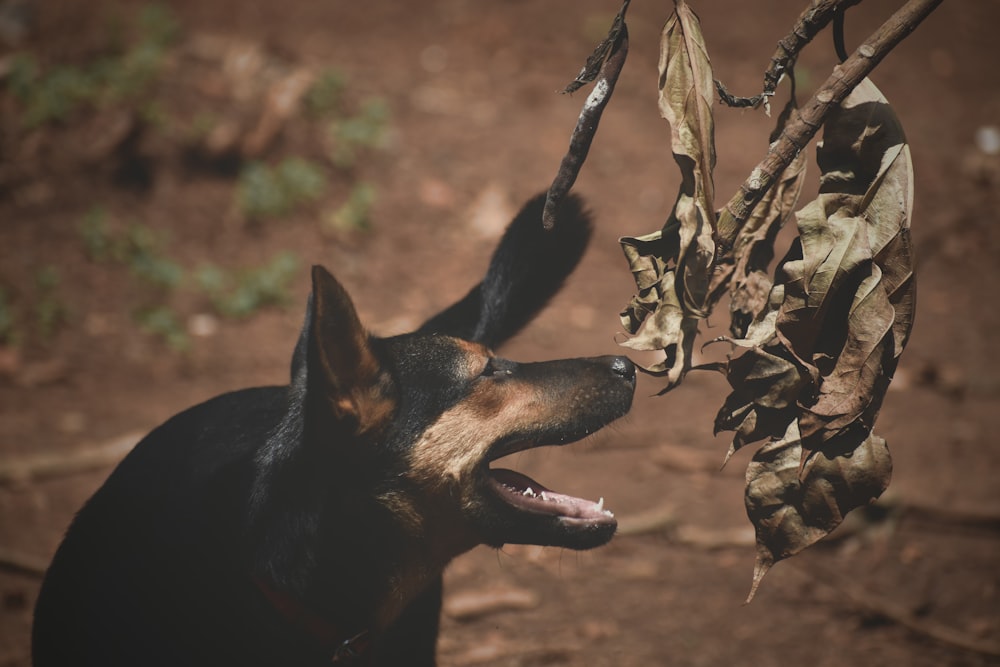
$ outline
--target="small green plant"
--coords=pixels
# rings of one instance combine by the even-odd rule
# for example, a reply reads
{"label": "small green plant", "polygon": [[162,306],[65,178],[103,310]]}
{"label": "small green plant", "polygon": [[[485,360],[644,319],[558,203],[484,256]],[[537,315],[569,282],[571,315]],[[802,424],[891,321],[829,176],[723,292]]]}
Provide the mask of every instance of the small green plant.
{"label": "small green plant", "polygon": [[186,130],[189,140],[195,143],[199,143],[209,136],[213,130],[219,123],[219,119],[213,113],[206,111],[197,112],[188,125]]}
{"label": "small green plant", "polygon": [[[135,44],[119,54],[101,57],[81,66],[54,66],[45,71],[31,55],[21,54],[13,58],[7,80],[7,86],[21,106],[21,123],[25,128],[32,129],[53,122],[64,122],[82,107],[110,104],[145,104],[147,92],[159,76],[167,49],[175,40],[180,31],[178,22],[164,5],[149,5],[140,12],[138,19],[138,38]],[[144,116],[156,115],[144,109]]]}
{"label": "small green plant", "polygon": [[[117,265],[128,269],[143,289],[139,307],[133,311],[133,319],[145,331],[160,338],[173,350],[183,352],[190,349],[190,339],[179,316],[166,302],[168,296],[178,290],[191,288],[187,270],[167,255],[165,236],[146,225],[135,223],[122,230],[117,230],[110,224],[106,210],[96,206],[85,215],[79,227],[86,254],[92,261]],[[194,285],[207,296],[216,312],[225,317],[244,318],[269,305],[283,305],[289,301],[288,290],[298,268],[298,261],[294,253],[278,254],[260,267],[231,271],[207,263],[194,272]],[[278,171],[292,182],[298,182],[297,165],[291,162]],[[55,286],[59,277],[52,273],[40,274],[40,284]],[[4,321],[4,314],[10,310],[0,292],[0,327]],[[0,328],[0,343],[4,340],[4,329]],[[52,307],[53,316],[61,311]]]}
{"label": "small green plant", "polygon": [[389,108],[383,99],[376,98],[366,101],[357,115],[332,121],[329,130],[331,149],[331,162],[341,168],[349,168],[354,165],[363,150],[380,148],[384,146],[389,122]]}
{"label": "small green plant", "polygon": [[183,268],[167,256],[164,249],[165,237],[144,224],[135,223],[128,228],[124,237],[123,260],[129,267],[133,275],[151,287],[172,290],[180,284],[184,276]]}
{"label": "small green plant", "polygon": [[33,276],[34,289],[27,296],[31,301],[19,308],[7,289],[0,285],[0,346],[15,346],[21,344],[25,336],[30,335],[34,339],[46,344],[58,330],[69,318],[69,309],[59,292],[61,280],[58,270],[49,264],[37,269]]}
{"label": "small green plant", "polygon": [[328,230],[348,231],[353,230],[368,230],[371,226],[370,220],[371,210],[376,198],[376,189],[370,184],[362,182],[354,185],[345,203],[329,215],[324,222],[324,227]]}
{"label": "small green plant", "polygon": [[166,3],[153,3],[145,6],[139,11],[138,23],[143,42],[165,48],[177,42],[181,35],[182,29],[180,22]]}
{"label": "small green plant", "polygon": [[9,62],[6,80],[6,86],[15,97],[22,101],[26,99],[34,92],[33,88],[40,76],[40,67],[34,57],[23,53],[12,56]]}
{"label": "small green plant", "polygon": [[123,231],[116,231],[109,226],[107,213],[102,207],[95,207],[86,214],[79,226],[79,232],[88,258],[96,262],[113,262],[127,266],[133,275],[148,286],[168,290],[174,289],[183,281],[184,269],[168,257],[165,249],[166,239],[164,235],[142,223],[133,223]]}
{"label": "small green plant", "polygon": [[228,272],[214,265],[209,264],[201,267],[196,273],[196,279],[200,287],[209,298],[216,311],[223,316],[234,318],[246,318],[261,308],[270,305],[285,305],[289,300],[288,291],[299,265],[298,259],[293,253],[284,252],[276,255],[272,260],[257,268]]}
{"label": "small green plant", "polygon": [[101,207],[94,207],[86,213],[78,228],[88,258],[95,262],[103,262],[112,258],[116,253],[115,247],[116,241],[108,225],[106,210]]}
{"label": "small green plant", "polygon": [[31,129],[49,122],[66,120],[81,104],[92,102],[96,97],[100,86],[94,74],[75,67],[55,67],[43,74],[40,66],[31,55],[22,54],[14,58],[8,83],[11,91],[22,105],[21,122],[25,127]]}
{"label": "small green plant", "polygon": [[113,228],[109,221],[107,211],[101,207],[94,207],[85,215],[78,228],[88,259],[98,263],[110,263],[127,268],[145,290],[140,300],[145,303],[133,312],[133,319],[145,331],[160,338],[173,350],[181,352],[190,349],[190,341],[176,313],[163,302],[166,295],[174,291],[183,284],[185,276],[184,268],[169,257],[166,251],[166,236],[144,224],[134,223],[122,230]]}
{"label": "small green plant", "polygon": [[317,118],[327,117],[339,110],[342,97],[347,81],[346,76],[336,70],[327,68],[321,72],[305,96],[303,101],[305,110],[310,117]]}
{"label": "small green plant", "polygon": [[50,339],[60,325],[64,323],[68,317],[68,309],[66,305],[58,295],[60,276],[57,269],[52,266],[44,266],[37,271],[35,275],[36,296],[33,305],[33,309],[39,337],[44,341]]}
{"label": "small green plant", "polygon": [[16,345],[19,339],[17,328],[16,317],[13,305],[10,300],[5,289],[0,286],[0,345]]}
{"label": "small green plant", "polygon": [[321,168],[313,162],[299,158],[288,158],[272,168],[260,162],[249,163],[241,172],[237,186],[237,199],[240,210],[250,219],[274,218],[288,214],[298,206],[315,201],[321,196],[326,186],[326,179]]}
{"label": "small green plant", "polygon": [[190,348],[190,338],[181,323],[179,318],[173,309],[165,305],[159,305],[151,307],[138,309],[133,315],[135,320],[143,330],[161,339],[173,350],[179,352],[187,352]]}

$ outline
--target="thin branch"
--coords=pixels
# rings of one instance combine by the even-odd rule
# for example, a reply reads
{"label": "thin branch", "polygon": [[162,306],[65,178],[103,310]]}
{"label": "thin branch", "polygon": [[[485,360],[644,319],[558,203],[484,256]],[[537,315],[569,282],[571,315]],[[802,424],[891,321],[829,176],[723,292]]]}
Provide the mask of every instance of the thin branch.
{"label": "thin branch", "polygon": [[[976,638],[946,625],[922,618],[905,606],[893,600],[873,593],[846,577],[814,560],[805,565],[792,560],[797,570],[807,575],[811,581],[821,582],[836,590],[855,606],[883,617],[901,626],[939,642],[988,656],[1000,656],[1000,644]],[[749,548],[755,544],[753,529],[705,528],[681,522],[674,506],[666,505],[630,516],[620,517],[617,534],[621,537],[665,533],[672,543],[708,550],[727,548]]]}
{"label": "thin branch", "polygon": [[813,137],[828,115],[878,64],[897,44],[914,30],[943,0],[910,0],[891,17],[843,63],[837,66],[823,85],[802,108],[798,117],[790,122],[781,136],[770,148],[766,156],[753,170],[736,195],[728,202],[719,219],[717,258],[730,253],[740,230],[754,208],[788,165]]}
{"label": "thin branch", "polygon": [[752,97],[738,97],[731,95],[721,81],[716,80],[716,86],[722,102],[728,106],[742,108],[748,107],[757,108],[763,104],[767,107],[769,98],[773,95],[781,79],[791,68],[800,51],[827,25],[838,16],[842,17],[847,8],[857,4],[862,0],[814,0],[806,10],[799,16],[790,33],[779,40],[777,48],[771,59],[771,63],[764,75],[764,83],[762,92]]}
{"label": "thin branch", "polygon": [[883,617],[901,626],[939,642],[984,655],[996,657],[1000,655],[1000,644],[987,640],[978,639],[946,625],[922,618],[903,605],[885,597],[876,595],[854,581],[836,571],[813,562],[807,565],[800,565],[799,569],[809,575],[811,580],[821,582],[836,590],[856,606]]}
{"label": "thin branch", "polygon": [[66,476],[110,467],[118,463],[135,445],[143,435],[138,433],[130,433],[114,439],[98,447],[80,449],[66,453],[45,454],[27,458],[0,461],[0,485],[22,484],[48,478]]}
{"label": "thin branch", "polygon": [[611,97],[617,80],[628,53],[628,31],[624,19],[630,0],[626,0],[614,22],[608,36],[597,48],[577,77],[563,92],[571,92],[597,77],[592,91],[585,102],[570,140],[570,146],[548,191],[542,215],[543,228],[550,230],[554,225],[556,212],[560,203],[572,187],[587,156],[604,109]]}
{"label": "thin branch", "polygon": [[583,86],[595,80],[603,68],[610,55],[618,46],[620,36],[625,28],[625,16],[631,0],[624,0],[623,5],[615,17],[607,35],[588,58],[585,64],[574,80],[563,89],[562,94],[571,94]]}
{"label": "thin branch", "polygon": [[48,566],[47,562],[37,557],[30,555],[12,551],[0,546],[0,570],[4,570],[37,579],[41,579],[44,575]]}

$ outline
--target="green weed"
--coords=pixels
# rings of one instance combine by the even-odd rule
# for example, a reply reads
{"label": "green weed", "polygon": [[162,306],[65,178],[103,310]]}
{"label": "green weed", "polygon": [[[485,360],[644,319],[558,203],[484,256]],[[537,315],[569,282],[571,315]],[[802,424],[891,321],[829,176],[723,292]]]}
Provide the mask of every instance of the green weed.
{"label": "green weed", "polygon": [[305,110],[310,117],[317,118],[327,117],[339,110],[342,98],[343,92],[346,87],[347,80],[345,75],[333,69],[325,69],[317,78],[305,96],[303,101]]}
{"label": "green weed", "polygon": [[167,4],[161,3],[153,3],[145,6],[139,11],[138,22],[140,32],[143,37],[142,41],[163,48],[176,44],[182,33],[182,26]]}
{"label": "green weed", "polygon": [[332,146],[330,158],[333,164],[341,168],[351,168],[364,150],[380,148],[384,146],[389,123],[389,109],[384,100],[376,98],[366,101],[357,115],[332,121],[329,128],[330,141]]}
{"label": "green weed", "polygon": [[[265,306],[286,304],[289,300],[288,291],[299,265],[294,253],[280,253],[261,266],[242,270],[230,271],[208,263],[192,273],[167,254],[165,236],[146,225],[135,223],[119,231],[110,224],[106,210],[96,206],[83,217],[79,230],[86,254],[93,262],[113,264],[128,270],[136,279],[143,292],[139,298],[142,305],[133,311],[133,318],[141,329],[162,339],[172,349],[182,352],[190,348],[190,340],[177,313],[164,301],[179,290],[190,290],[192,276],[195,288],[207,295],[215,311],[224,317],[247,318]],[[286,164],[280,171],[285,177],[298,183],[295,164]],[[0,292],[0,326],[4,323],[3,314],[10,310]],[[0,328],[0,343],[4,340],[4,329]],[[55,284],[57,277],[47,279],[47,283]]]}
{"label": "green weed", "polygon": [[19,308],[5,288],[0,287],[0,345],[20,345],[27,335],[45,344],[68,321],[70,310],[60,294],[61,279],[58,270],[49,264],[37,269],[33,276],[34,290],[30,292],[30,303]]}
{"label": "green weed", "polygon": [[21,123],[28,128],[34,128],[49,122],[66,120],[80,105],[94,100],[100,87],[97,77],[92,73],[78,68],[65,66],[52,68],[49,72],[42,74],[40,66],[32,56],[23,54],[14,58],[8,84],[11,91],[22,105]]}
{"label": "green weed", "polygon": [[168,256],[165,248],[167,243],[166,236],[141,223],[133,223],[122,231],[116,231],[109,225],[106,211],[98,206],[88,212],[79,226],[79,232],[88,258],[98,263],[111,262],[127,266],[135,277],[148,286],[165,290],[172,290],[181,284],[184,276],[184,269]]}
{"label": "green weed", "polygon": [[189,350],[191,345],[190,339],[179,318],[173,309],[165,305],[159,305],[137,310],[133,316],[136,321],[143,330],[161,339],[173,350],[179,352],[185,352]]}
{"label": "green weed", "polygon": [[55,122],[66,122],[79,108],[115,104],[144,104],[146,95],[159,76],[168,46],[174,42],[180,31],[179,24],[164,5],[149,5],[141,10],[138,19],[138,38],[135,44],[120,54],[102,57],[80,66],[54,66],[44,71],[35,58],[27,54],[20,54],[13,59],[6,85],[21,104],[21,125],[29,129]]}
{"label": "green weed", "polygon": [[68,318],[68,308],[58,293],[60,282],[60,276],[57,269],[52,266],[44,266],[37,271],[35,276],[36,295],[33,304],[33,310],[39,336],[43,341],[49,340],[57,330]]}
{"label": "green weed", "polygon": [[367,230],[371,228],[370,216],[376,197],[376,189],[370,184],[362,182],[356,184],[351,191],[346,202],[336,210],[331,213],[324,222],[327,229],[343,231],[356,230]]}
{"label": "green weed", "polygon": [[124,238],[124,245],[120,251],[123,255],[122,259],[129,267],[132,274],[137,278],[152,287],[168,290],[172,290],[180,284],[184,275],[183,268],[166,255],[164,248],[165,240],[164,236],[147,226],[136,223],[127,228]]}
{"label": "green weed", "polygon": [[289,158],[272,168],[260,162],[249,163],[240,173],[236,194],[239,208],[250,219],[272,218],[286,215],[299,206],[319,199],[326,187],[326,179],[320,167],[313,162],[300,158]]}
{"label": "green weed", "polygon": [[196,279],[200,287],[209,298],[215,310],[223,316],[234,318],[246,318],[261,308],[270,305],[283,305],[289,302],[289,288],[300,263],[294,253],[284,252],[275,256],[271,261],[257,268],[229,272],[211,264],[203,266],[196,272]]}
{"label": "green weed", "polygon": [[17,325],[17,319],[14,311],[14,307],[9,298],[5,289],[0,285],[0,345],[16,345],[19,341],[20,337]]}
{"label": "green weed", "polygon": [[87,257],[93,262],[105,262],[117,254],[117,241],[108,225],[106,210],[100,207],[93,207],[84,217],[78,228]]}

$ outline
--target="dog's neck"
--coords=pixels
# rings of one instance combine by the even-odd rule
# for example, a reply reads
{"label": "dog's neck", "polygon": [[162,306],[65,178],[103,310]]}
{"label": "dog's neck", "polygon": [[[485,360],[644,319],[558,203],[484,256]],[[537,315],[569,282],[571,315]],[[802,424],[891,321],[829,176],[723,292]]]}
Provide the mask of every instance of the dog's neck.
{"label": "dog's neck", "polygon": [[366,654],[370,645],[372,633],[366,630],[351,634],[338,625],[314,613],[294,597],[278,590],[262,578],[254,577],[254,583],[273,608],[290,622],[311,636],[326,648],[333,663],[346,662],[362,657]]}
{"label": "dog's neck", "polygon": [[441,576],[448,565],[453,559],[477,546],[480,542],[459,528],[461,524],[457,521],[409,524],[402,527],[404,536],[400,542],[400,550],[395,553],[397,557],[389,566],[389,573],[384,580],[387,584],[376,611],[376,627],[382,629],[392,624],[402,611]]}
{"label": "dog's neck", "polygon": [[391,520],[363,525],[351,525],[348,517],[333,521],[344,529],[342,541],[318,553],[299,552],[302,558],[292,570],[300,574],[293,580],[275,586],[285,600],[295,600],[295,606],[310,610],[311,614],[326,621],[328,626],[342,629],[341,635],[350,636],[366,630],[377,636],[386,631],[407,607],[437,581],[450,561],[479,543],[462,530],[454,530],[455,524],[416,525],[398,522],[399,515],[390,512]]}

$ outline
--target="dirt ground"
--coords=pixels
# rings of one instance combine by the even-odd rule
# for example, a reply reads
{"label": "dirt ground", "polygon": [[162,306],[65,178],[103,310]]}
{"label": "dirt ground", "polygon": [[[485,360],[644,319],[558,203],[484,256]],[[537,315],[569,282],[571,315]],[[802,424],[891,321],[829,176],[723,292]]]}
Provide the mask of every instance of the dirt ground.
{"label": "dirt ground", "polygon": [[[383,334],[402,332],[461,295],[477,279],[509,213],[553,178],[584,95],[555,94],[574,76],[618,8],[607,0],[477,2],[466,0],[265,3],[177,0],[169,3],[182,28],[178,49],[215,43],[312,69],[333,67],[347,75],[352,100],[379,95],[390,110],[388,142],[356,165],[351,176],[377,189],[369,231],[324,232],[316,221],[346,198],[347,186],[333,184],[319,202],[254,226],[233,213],[234,173],[223,165],[208,169],[146,138],[129,161],[99,145],[116,120],[103,112],[25,133],[7,115],[0,150],[0,284],[17,314],[30,319],[44,300],[59,311],[58,325],[44,341],[32,329],[0,349],[0,460],[9,463],[44,456],[63,457],[141,434],[183,408],[232,388],[285,382],[312,262],[325,264],[347,285],[370,329]],[[609,546],[587,553],[524,547],[474,551],[454,562],[446,577],[446,611],[439,648],[441,665],[900,666],[922,667],[1000,665],[1000,451],[991,434],[1000,398],[1000,364],[994,354],[1000,315],[991,293],[1000,287],[1000,158],[976,146],[976,129],[1000,125],[1000,4],[950,1],[884,61],[873,78],[897,110],[909,137],[916,174],[915,240],[919,259],[917,322],[876,430],[889,441],[895,477],[880,510],[853,520],[832,538],[772,570],[752,604],[744,605],[755,555],[742,501],[745,450],[719,472],[728,435],[712,436],[712,420],[728,389],[721,375],[692,374],[680,389],[658,399],[656,379],[642,377],[632,415],[597,437],[569,448],[524,453],[513,464],[554,489],[605,500],[624,528]],[[616,239],[658,229],[676,193],[677,172],[668,152],[669,130],[655,110],[657,35],[672,3],[637,1],[630,10],[631,54],[576,190],[586,197],[598,221],[594,243],[565,290],[503,353],[518,360],[619,353],[617,315],[634,288]],[[205,299],[189,291],[169,296],[191,334],[190,350],[180,353],[139,328],[132,315],[139,289],[127,271],[86,259],[78,224],[97,205],[118,221],[138,220],[170,233],[169,253],[178,263],[248,267],[289,249],[300,259],[287,308],[266,308],[245,319],[202,317]],[[102,466],[75,474],[0,481],[0,550],[37,564],[48,560],[73,513],[110,471]],[[805,2],[696,1],[717,76],[742,95],[755,93],[774,46]],[[66,2],[36,2],[34,25],[18,47],[48,62],[85,62],[106,32],[107,17],[139,7],[131,2]],[[771,121],[761,113],[717,108],[717,191],[727,199],[764,152]],[[26,667],[37,576],[0,567],[0,667]],[[174,62],[164,113],[180,116],[212,92],[210,67],[182,86],[184,61]],[[258,155],[265,162],[311,149],[310,126],[290,121]],[[848,14],[848,43],[857,44],[901,3],[870,0]],[[800,59],[800,76],[807,93],[824,79],[833,61],[827,35]],[[46,291],[38,267],[56,267],[59,285]],[[258,115],[252,98],[232,114]],[[721,312],[705,326],[725,328]],[[141,168],[141,180],[120,177]]]}

